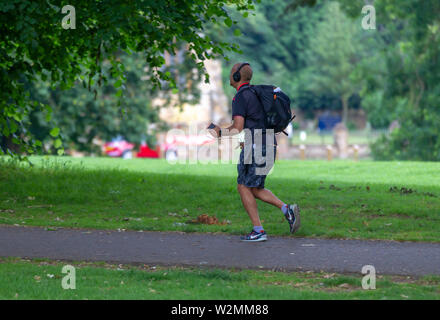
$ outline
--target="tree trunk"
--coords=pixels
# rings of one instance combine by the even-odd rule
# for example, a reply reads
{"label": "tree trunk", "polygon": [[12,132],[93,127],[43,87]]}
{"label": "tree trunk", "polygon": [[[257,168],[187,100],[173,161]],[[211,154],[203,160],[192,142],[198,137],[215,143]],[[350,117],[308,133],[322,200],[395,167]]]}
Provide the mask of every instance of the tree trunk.
{"label": "tree trunk", "polygon": [[348,112],[348,97],[347,99],[344,95],[342,98],[342,121],[345,125],[347,124]]}

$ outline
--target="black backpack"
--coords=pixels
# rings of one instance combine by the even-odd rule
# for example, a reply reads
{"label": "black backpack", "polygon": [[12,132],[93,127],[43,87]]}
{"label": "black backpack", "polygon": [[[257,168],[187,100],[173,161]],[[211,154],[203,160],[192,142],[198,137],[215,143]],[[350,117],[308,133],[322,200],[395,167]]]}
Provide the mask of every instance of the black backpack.
{"label": "black backpack", "polygon": [[295,117],[292,113],[290,107],[290,100],[288,96],[275,86],[271,85],[253,85],[248,87],[251,91],[255,93],[263,108],[265,119],[265,129],[273,129],[276,134],[282,132],[286,135],[288,134],[284,131],[289,124]]}

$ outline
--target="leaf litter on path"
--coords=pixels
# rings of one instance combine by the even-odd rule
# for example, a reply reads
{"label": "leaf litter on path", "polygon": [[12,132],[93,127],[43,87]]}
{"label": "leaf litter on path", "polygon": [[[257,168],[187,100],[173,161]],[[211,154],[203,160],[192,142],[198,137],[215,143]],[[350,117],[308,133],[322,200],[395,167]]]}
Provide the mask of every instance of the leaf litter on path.
{"label": "leaf litter on path", "polygon": [[223,220],[221,223],[216,216],[210,216],[207,214],[201,214],[195,220],[191,220],[190,223],[194,223],[212,225],[226,225],[232,223],[228,220]]}

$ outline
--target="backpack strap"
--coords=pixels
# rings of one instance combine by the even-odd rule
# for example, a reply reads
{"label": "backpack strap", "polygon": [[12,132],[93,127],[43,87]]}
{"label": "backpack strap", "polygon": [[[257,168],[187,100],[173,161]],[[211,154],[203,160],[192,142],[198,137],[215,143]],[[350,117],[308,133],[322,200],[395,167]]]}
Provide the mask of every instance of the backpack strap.
{"label": "backpack strap", "polygon": [[[255,89],[252,85],[250,85],[248,86],[243,88],[240,92],[242,92],[246,90],[249,90],[254,93],[258,100],[260,104],[260,106],[263,112],[263,120],[264,126],[266,123],[266,116],[267,116],[262,102],[260,98],[260,97]],[[262,131],[263,134],[265,134],[267,129],[263,128]]]}

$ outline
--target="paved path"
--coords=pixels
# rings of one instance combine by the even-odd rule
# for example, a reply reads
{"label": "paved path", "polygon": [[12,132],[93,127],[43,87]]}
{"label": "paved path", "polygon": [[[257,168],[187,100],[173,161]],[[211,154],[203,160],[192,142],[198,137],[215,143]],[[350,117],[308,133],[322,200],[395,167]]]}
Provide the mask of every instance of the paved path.
{"label": "paved path", "polygon": [[360,273],[363,265],[374,265],[377,274],[410,275],[440,274],[440,244],[383,241],[339,240],[311,239],[307,238],[269,237],[269,241],[257,243],[245,243],[238,241],[238,236],[168,232],[150,232],[58,229],[57,231],[48,231],[43,228],[29,227],[0,226],[0,256],[9,256],[27,258],[42,258],[83,261],[104,261],[122,263],[140,263],[150,265],[168,265],[207,266],[305,271],[311,270],[344,273]]}

